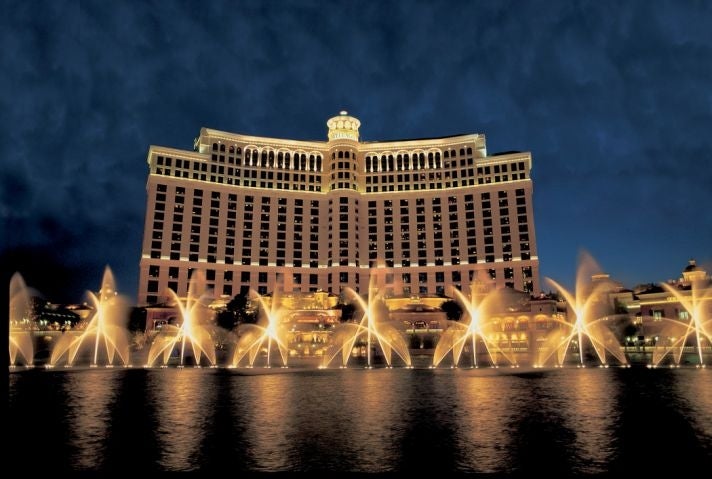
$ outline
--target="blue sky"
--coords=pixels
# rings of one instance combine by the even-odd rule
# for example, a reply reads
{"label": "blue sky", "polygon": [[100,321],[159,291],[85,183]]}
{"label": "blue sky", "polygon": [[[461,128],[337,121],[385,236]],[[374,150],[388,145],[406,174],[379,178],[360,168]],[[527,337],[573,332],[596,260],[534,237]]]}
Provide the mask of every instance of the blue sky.
{"label": "blue sky", "polygon": [[676,278],[690,257],[712,268],[712,2],[678,1],[402,1],[183,1],[129,2],[125,1],[5,1],[0,27],[1,58],[0,93],[0,221],[3,280],[19,269],[29,283],[54,300],[78,301],[86,289],[97,289],[105,264],[114,268],[119,290],[135,298],[145,205],[146,155],[150,144],[189,149],[202,126],[240,133],[300,139],[326,139],[326,119],[344,109],[360,119],[362,140],[380,140],[440,136],[471,132],[485,133],[489,152],[524,150],[532,152],[537,240],[542,274],[565,284],[573,283],[578,251],[585,247],[609,274],[628,285]]}

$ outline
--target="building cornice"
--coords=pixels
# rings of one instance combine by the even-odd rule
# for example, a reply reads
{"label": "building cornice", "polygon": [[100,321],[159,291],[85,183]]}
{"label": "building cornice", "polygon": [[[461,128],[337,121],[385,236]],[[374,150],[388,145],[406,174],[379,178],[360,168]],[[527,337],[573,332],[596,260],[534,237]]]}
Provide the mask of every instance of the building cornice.
{"label": "building cornice", "polygon": [[310,141],[285,139],[247,135],[232,133],[206,128],[201,128],[201,137],[204,136],[214,139],[230,142],[238,142],[247,144],[252,143],[262,146],[270,146],[274,148],[298,148],[324,150],[328,149],[328,143],[324,141]]}
{"label": "building cornice", "polygon": [[451,146],[459,146],[465,143],[476,143],[480,141],[484,147],[485,137],[483,134],[467,134],[440,138],[411,139],[387,141],[370,141],[359,143],[361,150],[388,150],[405,149],[428,148],[441,148]]}
{"label": "building cornice", "polygon": [[356,142],[351,140],[337,139],[330,142],[322,141],[310,141],[247,135],[222,131],[203,127],[200,133],[201,137],[211,138],[220,141],[248,144],[254,144],[260,147],[271,147],[276,149],[285,148],[297,149],[299,148],[325,151],[340,143],[346,143],[362,152],[367,151],[379,151],[425,149],[443,149],[449,147],[458,147],[464,144],[472,143],[478,148],[485,147],[485,134],[467,134],[441,138],[397,140],[393,141],[378,141]]}
{"label": "building cornice", "polygon": [[150,145],[147,160],[150,163],[151,156],[155,154],[161,154],[169,156],[178,156],[185,159],[185,158],[204,161],[208,160],[210,157],[209,155],[189,150],[185,150],[162,146],[156,145]]}

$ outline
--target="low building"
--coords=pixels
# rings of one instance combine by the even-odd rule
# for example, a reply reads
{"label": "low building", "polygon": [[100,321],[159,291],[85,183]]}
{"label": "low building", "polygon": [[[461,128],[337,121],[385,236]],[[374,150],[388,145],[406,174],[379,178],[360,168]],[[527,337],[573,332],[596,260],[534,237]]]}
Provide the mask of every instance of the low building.
{"label": "low building", "polygon": [[[682,272],[681,277],[663,284],[655,284],[643,285],[635,289],[629,300],[622,303],[628,312],[636,331],[626,338],[627,352],[632,354],[638,352],[648,354],[661,351],[678,344],[682,336],[687,336],[683,344],[678,345],[684,348],[683,353],[712,354],[712,347],[708,338],[704,333],[700,335],[700,349],[697,348],[697,331],[705,329],[705,322],[709,334],[709,322],[712,318],[712,278],[692,259]],[[695,361],[694,354],[683,361]]]}

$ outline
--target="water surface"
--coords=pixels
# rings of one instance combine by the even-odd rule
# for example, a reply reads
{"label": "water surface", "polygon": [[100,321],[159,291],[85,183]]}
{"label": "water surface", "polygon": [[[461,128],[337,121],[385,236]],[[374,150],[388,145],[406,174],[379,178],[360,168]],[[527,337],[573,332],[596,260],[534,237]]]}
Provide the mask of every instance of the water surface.
{"label": "water surface", "polygon": [[645,369],[461,370],[398,369],[292,370],[246,375],[234,369],[106,369],[34,370],[9,374],[9,436],[17,459],[26,459],[32,470],[77,471],[155,470],[160,471],[219,470],[266,472],[291,471],[421,472],[537,473],[676,472],[708,470],[712,467],[712,369]]}

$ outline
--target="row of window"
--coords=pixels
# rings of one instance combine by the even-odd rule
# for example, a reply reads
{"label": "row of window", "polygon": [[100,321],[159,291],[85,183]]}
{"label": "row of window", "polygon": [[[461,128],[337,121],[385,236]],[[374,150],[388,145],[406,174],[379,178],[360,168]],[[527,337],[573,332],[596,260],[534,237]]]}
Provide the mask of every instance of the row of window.
{"label": "row of window", "polygon": [[[378,185],[378,177],[366,177],[366,193],[404,191],[429,190],[491,184],[522,180],[526,179],[526,173],[506,175],[492,175],[484,177],[472,178],[463,178],[459,180],[443,181],[440,173],[431,173],[426,180],[423,173],[419,178],[411,181],[403,178],[410,176],[408,174],[402,175],[383,175],[381,178],[384,184]],[[374,184],[369,186],[370,182]]]}
{"label": "row of window", "polygon": [[[467,271],[453,271],[448,275],[444,271],[405,273],[386,273],[382,275],[378,284],[388,286],[399,284],[401,290],[411,292],[411,287],[417,285],[427,291],[427,285],[433,282],[437,285],[445,283],[445,277],[449,276],[448,280],[457,288],[461,290],[461,283],[465,275],[470,282],[477,277],[477,272],[473,270]],[[238,272],[226,270],[222,273],[223,294],[232,294],[225,291],[232,290],[233,286],[249,287],[256,278],[258,285],[274,284],[277,279],[274,273],[244,271]],[[149,265],[146,293],[160,293],[161,265]],[[185,293],[179,290],[179,284],[186,284],[185,278],[180,278],[179,267],[171,266],[164,269],[164,275],[167,268],[167,278],[166,287],[180,294]],[[337,273],[327,273],[325,279],[330,286],[338,276],[338,282],[344,284],[348,284],[351,277],[356,285],[366,280],[362,274],[343,272]],[[291,281],[293,285],[307,284],[315,287],[319,285],[320,275],[315,273],[291,273]],[[531,287],[532,268],[528,266],[521,268],[522,283],[525,289],[528,283]],[[206,269],[206,279],[210,288],[214,288],[218,271],[214,269]],[[503,268],[501,271],[505,280],[510,280],[514,278],[514,268]],[[490,269],[486,271],[487,277],[492,280],[497,280],[497,269]],[[187,273],[188,280],[193,272],[193,268],[189,268]],[[232,285],[238,281],[240,285]]]}
{"label": "row of window", "polygon": [[[321,191],[323,178],[319,175],[291,174],[287,172],[262,171],[258,173],[256,168],[275,168],[313,172],[323,172],[321,155],[287,154],[278,153],[275,159],[274,152],[246,150],[244,165],[241,157],[228,156],[228,166],[220,164],[225,162],[224,155],[212,154],[215,163],[209,164],[205,162],[157,155],[154,173],[161,175],[240,186],[282,189],[286,190]],[[422,153],[424,165],[413,169],[437,168],[441,171],[427,173],[368,175],[366,179],[366,192],[404,191],[469,186],[527,179],[524,161],[456,170],[442,170],[439,153],[434,156],[431,152],[426,159]],[[365,168],[367,172],[388,172],[409,170],[409,164],[398,161],[392,166],[393,156],[367,157]],[[338,188],[357,189],[356,176],[346,171],[336,171],[331,175],[330,190]],[[348,170],[355,169],[355,163],[345,162],[333,162],[332,169]],[[459,160],[462,166],[473,165],[473,158]],[[455,162],[445,162],[445,167],[455,166]],[[338,151],[345,159],[350,153]],[[233,164],[247,169],[234,168]]]}
{"label": "row of window", "polygon": [[[161,258],[163,245],[170,238],[170,258],[180,260],[181,244],[190,241],[188,258],[193,261],[205,260],[213,263],[224,254],[225,263],[232,264],[235,256],[235,237],[238,226],[242,239],[242,264],[252,264],[252,257],[259,253],[260,264],[266,264],[274,245],[269,243],[268,239],[277,240],[275,256],[280,265],[284,265],[288,253],[293,260],[308,259],[311,266],[318,259],[319,223],[319,200],[311,200],[308,220],[310,244],[309,258],[302,252],[302,228],[304,199],[292,199],[293,208],[287,209],[287,198],[277,198],[276,216],[268,195],[261,197],[260,215],[254,215],[254,196],[244,196],[241,224],[237,223],[237,194],[222,195],[229,201],[221,204],[221,192],[211,191],[208,231],[201,231],[203,219],[203,190],[195,189],[193,193],[190,230],[183,231],[185,187],[175,187],[173,223],[164,223],[167,192],[166,184],[157,184],[151,248],[151,258]],[[434,255],[436,264],[444,264],[444,251],[442,243],[441,204],[446,202],[450,220],[450,264],[459,264],[461,252],[467,252],[467,263],[478,263],[473,194],[468,195],[430,198],[426,217],[425,198],[394,200],[399,201],[401,214],[409,213],[414,206],[417,232],[410,243],[409,216],[400,217],[400,230],[402,266],[410,265],[410,249],[418,250],[418,264],[425,263],[429,256],[425,250],[426,231],[432,231],[435,248]],[[368,204],[369,220],[369,260],[375,260],[381,257],[391,264],[394,256],[393,235],[393,200],[370,200]],[[328,259],[338,253],[339,265],[358,264],[358,232],[349,233],[350,217],[347,196],[339,199],[339,234],[346,238],[355,237],[355,244],[339,244],[339,250],[332,250],[330,230]],[[513,191],[517,205],[520,258],[530,259],[524,188]],[[494,231],[490,211],[486,209],[483,212],[484,262],[495,262]],[[507,217],[501,216],[499,231],[503,245],[497,256],[505,261],[512,260],[511,235]],[[509,213],[507,191],[502,190],[497,193],[500,216]],[[462,243],[459,239],[458,205],[464,210],[465,228]],[[278,246],[285,243],[288,218],[292,225],[291,252]],[[482,192],[480,197],[482,208],[492,208],[490,192]],[[260,236],[259,248],[252,241],[254,219],[260,219],[259,229],[253,231]],[[218,251],[218,233],[224,237],[224,250]],[[383,212],[383,224],[378,227],[376,215]],[[278,221],[276,234],[270,220],[274,215]],[[353,209],[358,217],[358,200],[354,200]],[[428,228],[431,218],[437,221]]]}
{"label": "row of window", "polygon": [[[383,273],[383,284],[392,285],[399,281],[403,283],[411,283],[416,281],[420,284],[425,284],[433,280],[437,283],[445,283],[446,272],[442,271],[429,272],[405,273]],[[250,283],[253,278],[253,272],[249,271],[236,272],[232,270],[224,270],[222,276],[223,282],[230,283],[237,280],[237,273],[239,273],[239,283]],[[318,274],[314,273],[309,274],[297,273],[292,273],[292,283],[297,284],[302,284],[302,278],[309,277],[309,284],[318,284]],[[468,278],[471,282],[476,276],[476,270],[460,271],[450,271],[450,280],[455,283],[463,281],[463,273],[468,273]],[[169,280],[178,281],[181,268],[175,266],[163,267]],[[155,279],[161,277],[161,265],[149,265],[148,276]],[[206,281],[215,281],[219,271],[214,269],[205,269]],[[262,271],[255,273],[258,283],[268,283],[268,273]],[[532,266],[521,267],[522,278],[532,278]],[[504,279],[510,279],[514,277],[514,268],[506,267],[502,270]],[[341,272],[338,277],[340,282],[347,283],[349,279],[349,272]],[[487,276],[491,279],[497,279],[497,269],[488,269]],[[360,282],[360,274],[354,274],[353,277],[356,283]],[[194,268],[188,268],[188,280],[192,274]],[[333,278],[331,273],[327,273],[327,279],[330,283]],[[157,292],[150,285],[148,292]]]}
{"label": "row of window", "polygon": [[[250,170],[246,169],[242,172],[238,169],[228,167],[225,171],[223,166],[219,166],[215,174],[203,173],[175,168],[174,169],[157,167],[154,171],[155,174],[215,183],[246,187],[301,191],[322,192],[321,179],[319,175],[293,174],[290,179],[290,173],[284,173],[284,179],[280,178],[283,174],[279,172],[275,174],[271,172],[261,171],[259,175],[260,181],[257,180],[258,176],[257,170]],[[272,180],[271,177],[277,177],[277,181]],[[243,172],[245,177],[240,177]]]}
{"label": "row of window", "polygon": [[[419,152],[415,152],[400,154],[386,154],[376,155],[366,154],[365,159],[365,172],[382,172],[429,169],[448,167],[454,166],[458,163],[455,161],[446,161],[443,163],[442,158],[457,158],[456,150],[445,150],[441,158],[441,151]],[[466,164],[472,165],[474,161],[472,157],[473,151],[471,147],[459,149],[461,159],[459,163],[463,166]],[[465,156],[470,157],[465,160]]]}
{"label": "row of window", "polygon": [[[241,154],[241,147],[234,145],[227,146],[220,142],[212,142],[212,152],[220,152],[232,154]],[[354,151],[338,151],[338,159],[339,158],[349,158],[349,154],[354,160],[356,157]],[[457,155],[457,149],[448,149],[443,152],[444,158],[455,158]],[[471,156],[473,152],[472,147],[463,147],[459,149],[459,155],[464,156],[466,155]],[[423,152],[410,153],[414,156],[423,156]],[[409,157],[408,153],[396,155],[400,158],[401,156]],[[438,159],[440,156],[440,151],[436,151],[435,154]],[[264,150],[269,152],[273,156],[274,152],[273,150]],[[429,152],[429,157],[433,157],[433,152]],[[336,157],[337,153],[332,153],[332,158]],[[277,154],[282,154],[282,151]],[[393,155],[387,155],[391,157]]]}

